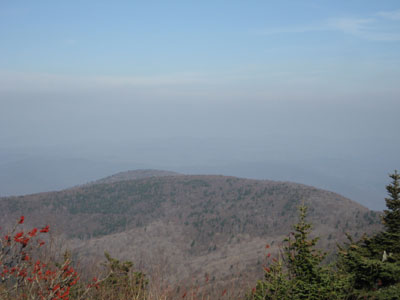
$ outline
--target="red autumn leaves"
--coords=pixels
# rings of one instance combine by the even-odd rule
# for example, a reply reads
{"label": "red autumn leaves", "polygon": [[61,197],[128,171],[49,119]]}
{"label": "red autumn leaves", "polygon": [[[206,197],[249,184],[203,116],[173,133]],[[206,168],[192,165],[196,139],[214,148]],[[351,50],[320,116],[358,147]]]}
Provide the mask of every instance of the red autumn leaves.
{"label": "red autumn leaves", "polygon": [[17,231],[17,228],[25,222],[25,217],[21,216],[13,230],[0,239],[0,279],[7,290],[7,295],[14,295],[16,299],[28,291],[32,299],[50,300],[69,300],[70,288],[77,284],[79,278],[78,274],[70,264],[70,260],[66,259],[63,264],[59,265],[55,264],[48,265],[38,260],[34,261],[34,257],[39,253],[34,249],[38,249],[46,243],[42,240],[38,239],[38,235],[48,233],[50,229],[49,224],[39,229],[35,228],[29,231]]}
{"label": "red autumn leaves", "polygon": [[[14,235],[14,240],[16,243],[20,243],[23,247],[27,246],[31,238],[35,237],[38,232],[38,228],[34,228],[26,234],[23,231],[19,232]],[[49,225],[44,226],[39,232],[42,233],[48,233],[49,231]],[[19,222],[18,220],[18,224],[23,224],[25,220],[25,216],[21,216]],[[7,234],[4,238],[4,240],[8,243],[10,243],[10,240],[8,235]],[[37,241],[41,247],[45,243],[41,240]]]}

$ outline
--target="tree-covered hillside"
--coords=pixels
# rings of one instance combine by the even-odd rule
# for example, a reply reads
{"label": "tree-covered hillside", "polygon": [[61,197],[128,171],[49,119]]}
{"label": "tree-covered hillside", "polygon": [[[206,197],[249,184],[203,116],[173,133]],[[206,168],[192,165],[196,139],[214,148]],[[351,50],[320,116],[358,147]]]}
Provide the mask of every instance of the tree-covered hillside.
{"label": "tree-covered hillside", "polygon": [[337,194],[294,183],[253,180],[222,176],[178,176],[155,177],[88,185],[62,191],[17,197],[0,198],[0,224],[6,224],[23,213],[32,225],[43,222],[53,225],[54,230],[71,242],[71,246],[79,257],[102,257],[104,251],[109,250],[113,255],[126,259],[138,259],[144,263],[157,257],[166,260],[165,268],[172,281],[194,276],[198,277],[207,272],[215,272],[217,277],[224,278],[231,275],[233,267],[239,274],[248,268],[254,276],[259,273],[263,246],[267,241],[276,250],[283,236],[289,231],[297,215],[297,208],[302,202],[309,206],[309,219],[316,227],[315,234],[322,236],[318,245],[332,252],[336,251],[336,242],[345,240],[345,231],[359,238],[363,233],[375,231],[380,228],[379,215],[356,203]]}
{"label": "tree-covered hillside", "polygon": [[[350,243],[338,245],[340,252],[332,256],[330,265],[325,260],[327,253],[318,247],[320,236],[313,235],[314,226],[309,220],[308,210],[315,212],[312,200],[306,207],[304,199],[298,206],[297,222],[276,247],[278,251],[273,251],[272,244],[266,243],[265,248],[264,279],[258,281],[253,289],[239,285],[250,278],[235,272],[231,265],[228,278],[233,285],[228,293],[227,284],[222,281],[215,280],[216,272],[203,272],[203,283],[196,279],[195,286],[187,282],[166,280],[150,272],[150,277],[140,271],[134,269],[131,261],[122,262],[105,252],[106,260],[102,269],[93,269],[93,265],[83,264],[82,256],[74,258],[80,260],[80,269],[76,269],[69,251],[64,253],[63,259],[54,247],[54,239],[46,237],[50,230],[49,225],[29,230],[24,228],[25,216],[21,216],[16,224],[0,237],[0,299],[60,299],[132,299],[145,300],[194,299],[230,299],[235,298],[251,300],[286,299],[296,300],[307,299],[315,300],[398,299],[400,292],[399,236],[400,186],[400,175],[396,172],[390,175],[392,181],[387,187],[389,197],[385,199],[387,207],[382,216],[383,228],[371,235],[364,235],[356,241],[350,234],[345,233]],[[195,187],[212,187],[209,181],[197,178],[178,183]],[[161,185],[150,185],[144,187],[142,191],[159,190]],[[87,275],[99,271],[101,277],[96,276],[88,283]],[[164,261],[153,262],[157,267],[164,265]],[[99,239],[92,239],[88,242],[95,246]],[[252,269],[247,265],[243,272],[250,273]],[[195,247],[195,239],[189,247]],[[103,243],[108,236],[102,236]],[[191,256],[198,262],[199,257]],[[230,257],[233,253],[228,253],[225,257]],[[149,286],[149,278],[154,284]],[[227,263],[221,256],[220,261]],[[147,198],[139,201],[151,201]],[[180,269],[173,269],[177,274]],[[51,245],[46,249],[45,244]],[[183,255],[180,260],[187,258]],[[83,271],[84,276],[78,274]],[[223,289],[218,291],[215,287]],[[152,247],[158,247],[153,243]]]}

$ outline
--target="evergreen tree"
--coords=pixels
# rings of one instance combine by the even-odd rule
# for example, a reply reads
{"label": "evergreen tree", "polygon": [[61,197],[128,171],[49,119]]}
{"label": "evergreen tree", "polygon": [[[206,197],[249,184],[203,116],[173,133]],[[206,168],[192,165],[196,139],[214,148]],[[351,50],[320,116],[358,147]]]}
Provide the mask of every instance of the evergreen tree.
{"label": "evergreen tree", "polygon": [[275,260],[265,268],[265,276],[264,280],[259,282],[248,299],[295,299],[343,299],[346,288],[343,281],[332,272],[330,267],[320,265],[326,254],[315,248],[318,238],[309,238],[311,231],[312,225],[306,221],[307,207],[303,205],[299,209],[300,211],[299,222],[293,226],[294,230],[284,241],[283,253],[278,260]]}
{"label": "evergreen tree", "polygon": [[340,252],[339,267],[347,276],[349,283],[353,286],[353,290],[351,294],[351,299],[356,299],[363,297],[374,299],[400,299],[400,196],[400,176],[396,171],[390,175],[392,182],[386,187],[389,197],[385,199],[387,208],[384,212],[382,219],[385,230],[376,234],[371,237],[364,236],[361,240],[355,242],[349,237],[350,243],[344,247],[339,247]]}
{"label": "evergreen tree", "polygon": [[400,233],[400,175],[396,170],[394,173],[389,175],[392,179],[392,183],[386,186],[387,191],[390,197],[385,199],[388,210],[384,210],[383,222],[387,233],[392,233],[396,234]]}

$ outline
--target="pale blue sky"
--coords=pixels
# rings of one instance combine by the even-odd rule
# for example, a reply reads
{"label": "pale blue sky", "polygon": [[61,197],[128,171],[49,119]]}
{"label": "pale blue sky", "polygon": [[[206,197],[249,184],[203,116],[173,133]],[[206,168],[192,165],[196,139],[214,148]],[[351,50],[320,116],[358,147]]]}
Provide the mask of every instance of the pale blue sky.
{"label": "pale blue sky", "polygon": [[[334,160],[335,176],[363,190],[370,186],[383,188],[375,179],[385,180],[386,174],[396,168],[400,169],[398,126],[400,111],[400,4],[399,0],[385,1],[354,0],[332,1],[315,0],[271,1],[52,1],[0,1],[0,157],[15,157],[9,153],[21,152],[103,159],[108,158],[182,170],[189,165],[210,165],[210,161],[229,163],[270,162],[314,168],[328,176],[332,176],[332,164],[323,162]],[[189,139],[194,144],[212,148],[192,147],[190,158],[179,152]],[[275,179],[288,179],[318,185],[314,180],[281,176]],[[374,178],[359,182],[357,176],[362,169],[363,174],[377,174]],[[168,149],[156,145],[173,143]],[[376,203],[369,207],[383,207]],[[274,179],[274,174],[268,173],[269,178]]]}
{"label": "pale blue sky", "polygon": [[217,77],[221,80],[231,82],[245,79],[250,82],[269,81],[271,76],[279,76],[284,72],[289,78],[304,75],[305,79],[317,74],[320,80],[329,80],[337,76],[344,76],[348,79],[371,79],[367,71],[379,72],[382,81],[398,74],[400,59],[400,4],[397,0],[389,1],[229,1],[0,1],[0,72],[43,73],[53,75],[93,77],[102,76],[121,79],[121,77],[143,77],[156,83],[172,80],[181,83],[189,75],[194,81]]}

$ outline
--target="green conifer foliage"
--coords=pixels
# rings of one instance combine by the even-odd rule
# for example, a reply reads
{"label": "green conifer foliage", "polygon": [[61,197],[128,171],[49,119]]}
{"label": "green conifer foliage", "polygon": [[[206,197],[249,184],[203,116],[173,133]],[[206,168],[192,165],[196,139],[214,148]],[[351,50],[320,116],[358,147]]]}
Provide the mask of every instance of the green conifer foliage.
{"label": "green conifer foliage", "polygon": [[400,175],[396,170],[393,174],[389,175],[392,179],[392,183],[386,186],[387,191],[390,197],[385,199],[388,210],[384,211],[383,221],[387,232],[390,233],[400,233]]}
{"label": "green conifer foliage", "polygon": [[300,215],[299,222],[293,226],[295,232],[290,234],[285,240],[286,244],[284,248],[290,273],[294,276],[311,282],[317,278],[319,273],[319,265],[325,256],[326,255],[319,250],[315,249],[315,246],[319,238],[308,239],[311,232],[311,224],[306,222],[307,207],[303,205],[299,209]]}
{"label": "green conifer foliage", "polygon": [[385,230],[376,234],[371,237],[364,236],[361,240],[355,242],[349,237],[349,243],[344,247],[339,247],[339,251],[340,257],[338,266],[343,273],[347,276],[349,283],[353,288],[350,299],[358,299],[361,297],[368,299],[400,299],[400,194],[400,176],[396,170],[393,174],[389,175],[393,180],[386,188],[390,197],[385,199],[387,207],[382,218]]}
{"label": "green conifer foliage", "polygon": [[294,232],[290,234],[284,241],[283,253],[279,258],[272,261],[265,269],[265,277],[263,281],[259,281],[256,287],[248,298],[249,299],[265,300],[270,299],[292,299],[296,300],[305,299],[343,299],[347,289],[345,285],[346,283],[327,266],[322,266],[321,263],[325,256],[321,251],[315,248],[318,238],[310,238],[312,225],[306,221],[307,207],[303,205],[299,208],[299,222],[293,226]]}

